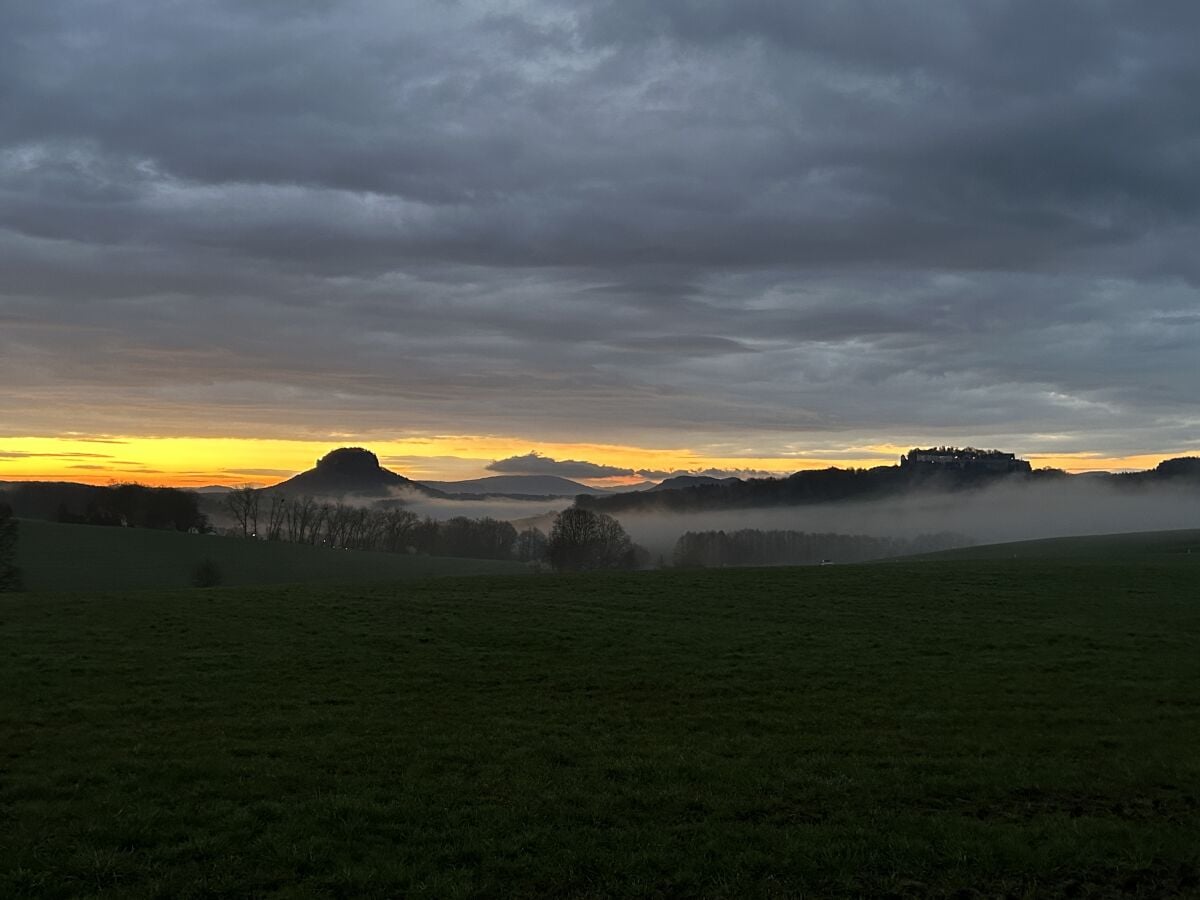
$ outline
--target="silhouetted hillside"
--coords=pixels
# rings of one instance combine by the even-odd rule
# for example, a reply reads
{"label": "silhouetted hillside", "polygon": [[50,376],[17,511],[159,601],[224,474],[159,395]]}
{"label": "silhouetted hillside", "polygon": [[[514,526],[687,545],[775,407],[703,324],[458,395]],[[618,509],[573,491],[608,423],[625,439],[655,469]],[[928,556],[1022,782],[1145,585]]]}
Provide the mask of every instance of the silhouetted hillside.
{"label": "silhouetted hillside", "polygon": [[467,495],[473,497],[486,497],[490,496],[547,498],[560,497],[574,497],[580,494],[603,494],[608,492],[601,489],[590,487],[581,483],[557,476],[545,475],[499,475],[459,481],[422,481],[423,485],[449,495]]}
{"label": "silhouetted hillside", "polygon": [[884,466],[867,469],[828,469],[798,472],[784,478],[736,480],[718,484],[704,484],[611,496],[577,498],[576,504],[612,515],[627,512],[667,512],[678,513],[747,508],[762,508],[877,499],[913,492],[970,490],[1002,483],[1026,483],[1064,479],[1086,478],[1130,490],[1176,481],[1200,486],[1200,458],[1167,459],[1154,469],[1141,472],[1113,474],[1072,475],[1056,469],[1031,470],[1020,465],[1021,459],[1000,468],[990,461],[982,466],[964,465],[958,456],[946,465],[931,464]]}
{"label": "silhouetted hillside", "polygon": [[353,447],[333,450],[317,461],[315,467],[267,489],[290,495],[330,496],[335,497],[354,495],[366,497],[386,497],[398,490],[407,490],[433,497],[444,497],[444,494],[382,467],[375,454],[363,448]]}
{"label": "silhouetted hillside", "polygon": [[730,485],[741,480],[735,477],[719,478],[701,475],[681,475],[665,479],[660,483],[646,490],[655,491],[671,490],[712,485]]}
{"label": "silhouetted hillside", "polygon": [[1200,457],[1182,457],[1165,460],[1159,463],[1155,469],[1141,472],[1116,474],[1111,477],[1119,481],[1137,482],[1141,481],[1156,482],[1169,481],[1177,479],[1194,480],[1200,481]]}

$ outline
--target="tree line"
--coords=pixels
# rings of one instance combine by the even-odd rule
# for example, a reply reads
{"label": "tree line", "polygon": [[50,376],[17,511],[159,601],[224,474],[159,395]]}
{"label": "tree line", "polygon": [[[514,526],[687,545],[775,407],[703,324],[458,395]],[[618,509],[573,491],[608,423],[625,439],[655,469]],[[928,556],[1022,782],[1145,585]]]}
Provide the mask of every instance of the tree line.
{"label": "tree line", "polygon": [[224,498],[223,506],[234,521],[233,533],[238,536],[343,549],[415,553],[488,559],[508,559],[514,557],[519,535],[511,523],[488,517],[475,519],[460,516],[444,521],[421,517],[397,503],[367,506],[318,499],[311,496],[294,496],[246,487],[229,492]]}
{"label": "tree line", "polygon": [[801,471],[782,478],[733,479],[714,484],[703,484],[656,491],[638,491],[608,495],[586,495],[575,498],[576,505],[610,514],[662,512],[682,513],[731,509],[762,508],[872,500],[914,492],[949,492],[973,490],[997,484],[1047,484],[1085,477],[1091,482],[1134,490],[1166,482],[1192,491],[1200,487],[1200,458],[1185,457],[1163,460],[1155,469],[1130,473],[1071,475],[1062,470],[1046,468],[1029,471],[996,471],[987,467],[882,466],[867,469],[838,467]]}
{"label": "tree line", "polygon": [[826,562],[850,563],[936,551],[969,545],[972,541],[964,536],[948,533],[920,535],[913,538],[882,538],[870,536],[778,530],[743,529],[729,532],[721,531],[687,532],[678,539],[673,554],[673,562],[680,567],[696,567],[806,565]]}
{"label": "tree line", "polygon": [[204,532],[209,530],[208,520],[201,510],[199,496],[193,492],[169,487],[150,487],[134,483],[106,486],[50,482],[29,482],[9,484],[0,497],[12,510],[14,515],[24,518],[79,524]]}
{"label": "tree line", "polygon": [[555,518],[549,535],[534,526],[520,531],[509,522],[488,517],[474,519],[459,515],[446,520],[422,517],[393,500],[366,506],[242,487],[226,494],[222,505],[235,523],[231,533],[243,537],[335,548],[467,558],[508,560],[547,564],[559,571],[577,571],[607,568],[632,568],[644,565],[648,556],[631,541],[621,525],[609,516],[575,508],[566,509]]}
{"label": "tree line", "polygon": [[616,514],[627,512],[660,512],[683,513],[728,509],[761,508],[872,500],[915,491],[958,491],[984,487],[1004,480],[1012,482],[1042,480],[1068,476],[1059,471],[1039,470],[1029,473],[999,473],[985,470],[882,466],[869,469],[835,468],[802,471],[782,478],[756,478],[690,486],[661,491],[638,491],[611,495],[579,496],[575,504],[591,509]]}

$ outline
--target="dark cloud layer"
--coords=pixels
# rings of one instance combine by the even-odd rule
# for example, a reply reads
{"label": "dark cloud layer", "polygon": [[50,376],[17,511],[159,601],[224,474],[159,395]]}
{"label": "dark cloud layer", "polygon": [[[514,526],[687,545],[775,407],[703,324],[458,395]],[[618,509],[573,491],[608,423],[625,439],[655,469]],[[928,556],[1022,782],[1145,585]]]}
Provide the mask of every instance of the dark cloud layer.
{"label": "dark cloud layer", "polygon": [[460,3],[67,0],[0,5],[0,427],[8,432],[359,434],[431,430],[697,446],[748,456],[907,436],[1006,444],[1021,450],[1131,452],[1197,447],[1200,385],[1200,104],[1200,8],[1189,2],[999,2],[950,5],[869,0]]}
{"label": "dark cloud layer", "polygon": [[530,453],[492,462],[486,466],[487,470],[499,473],[515,475],[554,475],[566,478],[580,478],[593,479],[626,476],[631,476],[637,473],[630,469],[579,460],[558,460],[542,455],[535,451]]}

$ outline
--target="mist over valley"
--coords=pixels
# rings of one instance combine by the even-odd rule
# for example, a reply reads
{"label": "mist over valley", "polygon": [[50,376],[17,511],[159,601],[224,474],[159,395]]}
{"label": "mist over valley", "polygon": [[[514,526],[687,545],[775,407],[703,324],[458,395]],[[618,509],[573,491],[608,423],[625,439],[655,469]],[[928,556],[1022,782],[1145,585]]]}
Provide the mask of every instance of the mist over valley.
{"label": "mist over valley", "polygon": [[[501,545],[515,547],[518,533],[549,535],[563,510],[579,508],[610,517],[624,529],[646,567],[673,563],[683,534],[766,532],[770,540],[795,542],[802,535],[842,536],[860,541],[857,550],[840,552],[845,561],[958,546],[1067,536],[1196,528],[1200,521],[1200,460],[1180,457],[1141,472],[1072,475],[1056,470],[1036,470],[1012,454],[974,450],[912,451],[896,465],[864,469],[804,470],[780,479],[671,475],[647,488],[604,490],[566,479],[542,475],[507,475],[455,482],[422,483],[382,466],[377,456],[365,447],[331,450],[310,469],[266,487],[192,493],[129,486],[114,494],[114,489],[82,485],[18,483],[0,486],[0,496],[21,516],[62,521],[216,529],[225,533],[364,548],[383,546],[413,552],[402,535],[417,523],[481,523],[484,530],[509,529]],[[830,554],[811,550],[797,556],[779,550],[778,562],[819,562]],[[490,559],[511,551],[487,549]]]}

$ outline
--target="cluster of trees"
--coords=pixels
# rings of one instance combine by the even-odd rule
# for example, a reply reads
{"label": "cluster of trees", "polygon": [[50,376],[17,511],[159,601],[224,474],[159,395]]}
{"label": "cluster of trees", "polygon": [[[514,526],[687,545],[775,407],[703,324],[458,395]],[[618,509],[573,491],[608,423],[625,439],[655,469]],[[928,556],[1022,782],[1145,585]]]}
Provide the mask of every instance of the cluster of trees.
{"label": "cluster of trees", "polygon": [[440,522],[430,519],[422,521],[421,535],[424,539],[417,551],[433,555],[482,559],[513,559],[518,536],[517,530],[511,523],[488,517],[475,519],[459,516]]}
{"label": "cluster of trees", "polygon": [[647,552],[633,543],[619,522],[607,515],[578,507],[571,507],[556,515],[547,543],[546,558],[556,571],[582,571],[617,568],[630,569],[643,567],[649,561]]}
{"label": "cluster of trees", "polygon": [[403,551],[411,544],[409,537],[420,521],[417,516],[399,507],[384,509],[320,501],[310,496],[292,496],[245,487],[230,492],[223,498],[223,506],[235,523],[234,533],[246,537],[349,549]]}
{"label": "cluster of trees", "polygon": [[633,568],[646,564],[647,553],[634,545],[620,524],[609,516],[577,508],[566,509],[555,518],[549,537],[537,527],[518,531],[511,523],[488,517],[475,519],[459,516],[442,521],[419,516],[395,502],[366,506],[318,500],[310,496],[294,496],[246,487],[228,493],[222,503],[234,522],[234,533],[249,538],[284,541],[337,548],[485,559],[513,559],[534,563],[546,562],[558,571],[580,571],[607,568]]}
{"label": "cluster of trees", "polygon": [[15,564],[15,551],[18,534],[18,524],[10,506],[6,504],[0,504],[0,592],[21,590],[22,586],[21,570]]}
{"label": "cluster of trees", "polygon": [[72,523],[202,532],[208,530],[208,521],[201,511],[199,496],[193,492],[172,488],[150,487],[137,484],[102,486],[52,482],[28,482],[8,485],[0,499],[12,508],[14,514],[24,518]]}
{"label": "cluster of trees", "polygon": [[921,535],[910,539],[882,538],[859,535],[773,530],[744,529],[730,532],[721,531],[687,532],[678,539],[673,556],[676,567],[695,567],[797,565],[816,564],[826,560],[847,563],[936,551],[971,544],[968,538],[950,533]]}
{"label": "cluster of trees", "polygon": [[97,487],[86,497],[82,510],[76,511],[65,501],[59,504],[55,518],[61,522],[167,530],[204,532],[209,530],[207,518],[199,509],[199,496],[193,492],[172,488],[150,487],[137,484],[123,484],[109,487]]}
{"label": "cluster of trees", "polygon": [[460,516],[445,521],[423,518],[397,504],[358,505],[320,500],[310,496],[293,496],[246,487],[235,490],[224,496],[224,507],[235,523],[234,533],[246,537],[322,546],[341,549],[367,550],[490,559],[514,558],[519,536],[517,531],[510,523],[490,518],[472,519]]}
{"label": "cluster of trees", "polygon": [[1200,485],[1200,457],[1180,457],[1161,461],[1155,469],[1135,472],[1127,472],[1087,476],[1094,478],[1099,477],[1110,481],[1122,487],[1138,488],[1168,482],[1175,484],[1183,483],[1192,488]]}

